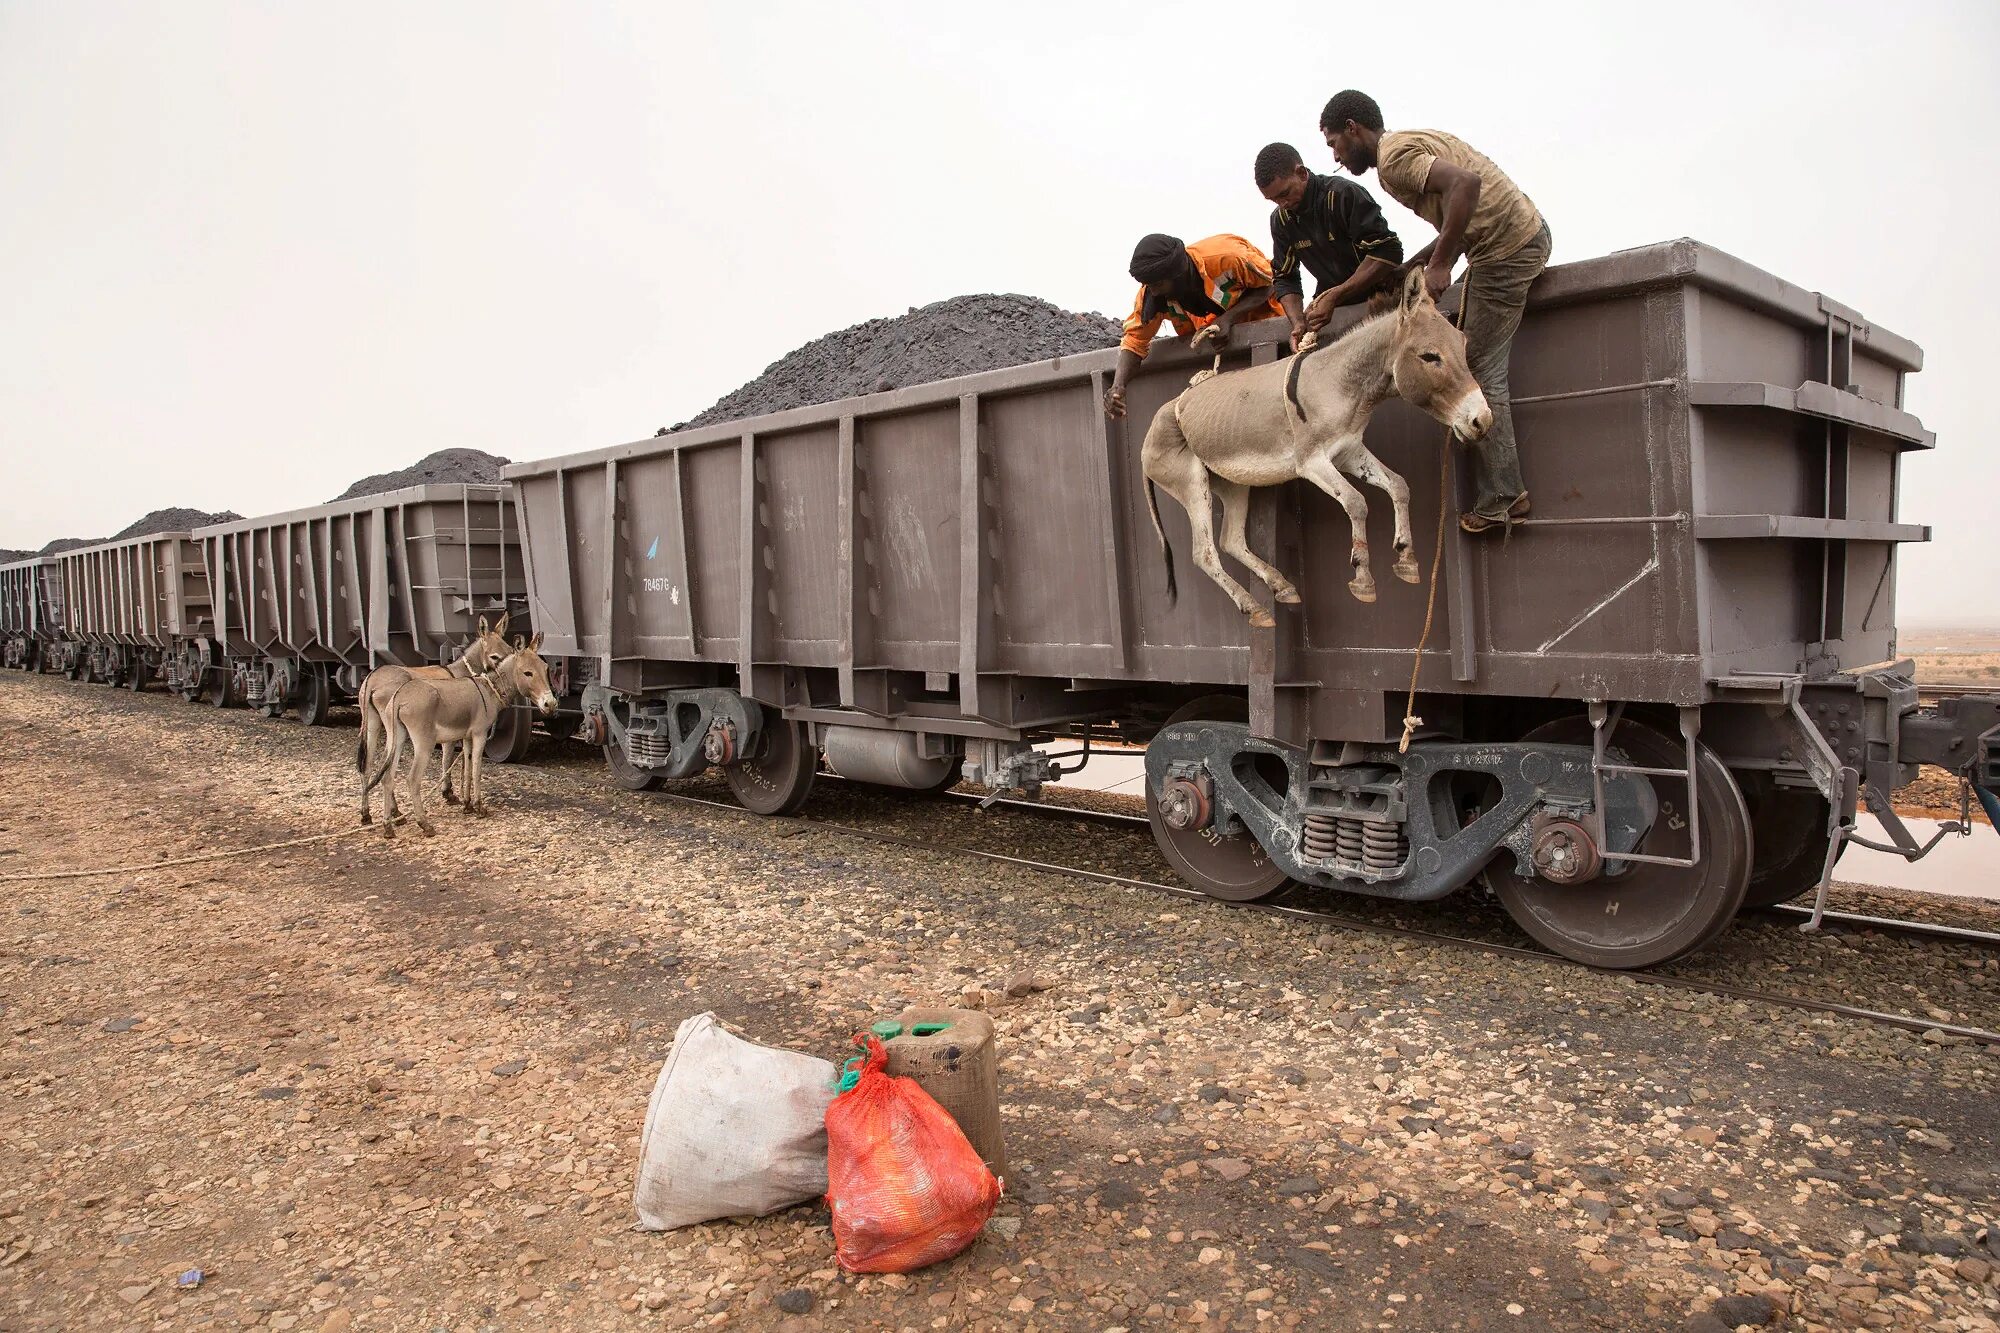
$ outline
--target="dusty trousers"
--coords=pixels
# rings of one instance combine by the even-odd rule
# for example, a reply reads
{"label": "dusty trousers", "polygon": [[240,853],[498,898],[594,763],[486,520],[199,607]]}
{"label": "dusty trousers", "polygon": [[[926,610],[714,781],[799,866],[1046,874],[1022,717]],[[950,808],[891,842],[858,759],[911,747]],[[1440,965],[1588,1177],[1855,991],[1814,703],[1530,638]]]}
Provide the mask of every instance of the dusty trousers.
{"label": "dusty trousers", "polygon": [[1529,285],[1546,268],[1551,250],[1551,233],[1545,222],[1535,237],[1505,259],[1477,264],[1470,269],[1465,300],[1468,312],[1463,321],[1469,369],[1482,391],[1493,416],[1492,426],[1481,440],[1469,446],[1476,489],[1475,512],[1502,521],[1510,505],[1524,490],[1511,410],[1509,367],[1512,341],[1521,321]]}

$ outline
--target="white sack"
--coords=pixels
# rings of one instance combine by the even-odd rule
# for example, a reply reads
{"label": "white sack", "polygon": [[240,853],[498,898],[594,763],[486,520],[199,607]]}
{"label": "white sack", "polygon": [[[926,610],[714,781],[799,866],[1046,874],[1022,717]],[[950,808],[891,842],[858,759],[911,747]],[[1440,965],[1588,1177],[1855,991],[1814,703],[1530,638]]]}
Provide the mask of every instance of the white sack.
{"label": "white sack", "polygon": [[724,1217],[767,1214],[824,1196],[827,1189],[825,1112],[835,1094],[836,1068],[831,1062],[808,1055],[764,1047],[734,1035],[710,1012],[687,1019],[680,1027],[650,1096],[634,1199],[640,1230],[663,1231]]}

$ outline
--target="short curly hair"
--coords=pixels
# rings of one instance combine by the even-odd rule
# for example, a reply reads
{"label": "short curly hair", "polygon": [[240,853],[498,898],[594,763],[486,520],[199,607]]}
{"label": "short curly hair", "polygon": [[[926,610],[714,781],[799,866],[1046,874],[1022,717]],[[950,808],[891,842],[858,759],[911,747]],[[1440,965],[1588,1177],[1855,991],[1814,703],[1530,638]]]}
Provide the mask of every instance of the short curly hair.
{"label": "short curly hair", "polygon": [[1261,149],[1257,155],[1254,167],[1255,184],[1260,191],[1304,164],[1304,160],[1298,149],[1288,143],[1274,142]]}
{"label": "short curly hair", "polygon": [[1380,107],[1373,98],[1359,90],[1348,89],[1339,92],[1325,104],[1320,120],[1322,132],[1337,131],[1351,120],[1379,134],[1385,126]]}

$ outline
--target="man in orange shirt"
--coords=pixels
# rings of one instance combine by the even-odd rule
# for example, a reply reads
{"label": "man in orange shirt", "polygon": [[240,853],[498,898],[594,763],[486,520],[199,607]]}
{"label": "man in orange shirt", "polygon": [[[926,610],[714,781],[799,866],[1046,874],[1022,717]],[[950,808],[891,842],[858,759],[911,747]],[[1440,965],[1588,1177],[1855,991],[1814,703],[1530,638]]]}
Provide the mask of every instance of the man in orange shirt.
{"label": "man in orange shirt", "polygon": [[1125,416],[1126,383],[1148,352],[1161,322],[1168,321],[1183,338],[1200,332],[1202,342],[1219,351],[1237,323],[1283,316],[1282,306],[1272,297],[1273,273],[1269,259],[1249,241],[1226,233],[1185,245],[1177,238],[1153,233],[1142,239],[1134,251],[1129,272],[1141,284],[1131,315],[1126,318],[1117,369],[1103,402],[1106,415],[1116,420]]}

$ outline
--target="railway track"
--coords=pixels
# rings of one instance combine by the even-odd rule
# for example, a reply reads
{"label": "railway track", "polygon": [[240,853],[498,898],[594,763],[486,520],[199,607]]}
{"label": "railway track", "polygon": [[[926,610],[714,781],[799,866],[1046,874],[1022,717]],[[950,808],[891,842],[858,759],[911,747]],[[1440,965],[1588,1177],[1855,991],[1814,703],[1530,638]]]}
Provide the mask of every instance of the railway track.
{"label": "railway track", "polygon": [[[1629,979],[1635,983],[1841,1017],[1917,1033],[1934,1032],[2000,1048],[2000,1033],[1811,997],[1784,994],[1659,973],[1588,967],[1548,951],[1352,917],[1336,912],[1275,902],[1225,903],[1191,887],[902,836],[806,816],[790,816],[777,822],[889,846],[958,855],[1053,875],[1077,878],[1223,907],[1239,908],[1339,929],[1538,963],[1573,967]],[[1822,919],[1835,926],[2000,949],[2000,934],[1910,921],[1830,912]],[[1019,811],[1055,818],[1079,818],[1091,822],[1148,827],[1146,818],[1114,812],[1084,810],[1010,798],[993,801],[967,793],[945,792],[940,799]],[[732,803],[670,792],[654,792],[655,797],[764,820]],[[1810,916],[1801,909],[1764,909],[1780,916]]]}
{"label": "railway track", "polygon": [[[1971,945],[2000,953],[2000,932],[1983,931],[1937,923],[1828,910],[1821,919],[1826,926],[1869,931],[1911,938]],[[971,793],[947,792],[938,794],[938,798],[959,803],[1025,812],[1051,818],[1063,818],[1150,830],[1149,821],[1142,816],[1011,798],[989,799]],[[1811,919],[1810,910],[1788,904],[1754,910],[1754,914],[1801,922]],[[834,774],[822,774],[821,779],[846,783]]]}
{"label": "railway track", "polygon": [[1920,702],[1928,702],[1940,699],[1992,694],[2000,688],[2000,684],[1939,683],[1935,684],[1919,683],[1917,687]]}

